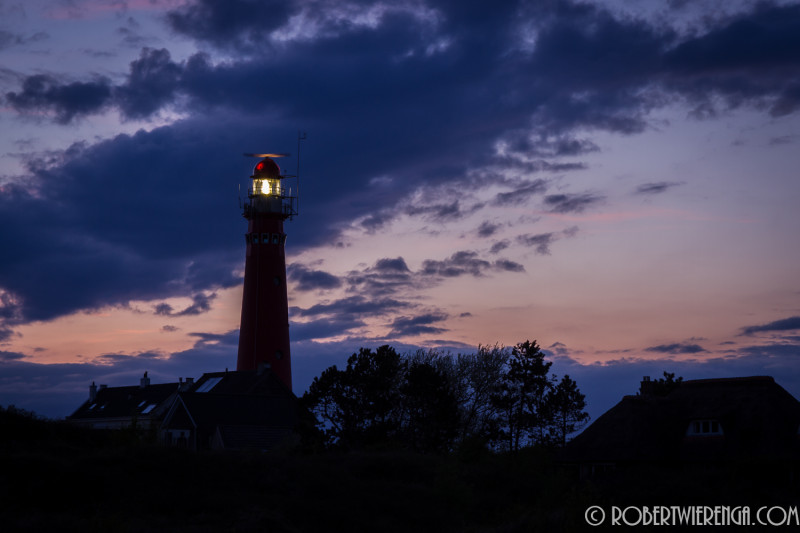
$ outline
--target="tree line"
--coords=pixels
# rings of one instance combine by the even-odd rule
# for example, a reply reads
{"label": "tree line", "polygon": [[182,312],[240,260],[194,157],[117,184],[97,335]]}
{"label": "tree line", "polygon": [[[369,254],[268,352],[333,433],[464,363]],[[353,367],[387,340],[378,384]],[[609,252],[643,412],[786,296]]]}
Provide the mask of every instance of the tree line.
{"label": "tree line", "polygon": [[388,344],[373,350],[364,347],[350,357],[344,370],[332,365],[314,379],[309,389],[300,399],[301,404],[314,418],[306,438],[326,449],[354,450],[396,446],[422,452],[444,453],[465,447],[475,446],[501,451],[514,451],[533,445],[564,445],[569,435],[583,426],[588,420],[585,398],[568,374],[560,378],[549,372],[552,365],[535,341],[525,341],[511,348],[479,346],[476,353],[455,355],[429,350],[400,355]]}

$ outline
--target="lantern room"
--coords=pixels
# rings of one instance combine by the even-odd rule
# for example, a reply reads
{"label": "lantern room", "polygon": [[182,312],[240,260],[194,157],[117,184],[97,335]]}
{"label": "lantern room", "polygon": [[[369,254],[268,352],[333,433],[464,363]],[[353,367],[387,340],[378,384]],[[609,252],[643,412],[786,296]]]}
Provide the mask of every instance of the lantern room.
{"label": "lantern room", "polygon": [[276,196],[281,196],[281,179],[282,179],[280,167],[270,158],[268,157],[263,159],[256,164],[252,175],[253,183],[250,193],[251,197],[259,195]]}

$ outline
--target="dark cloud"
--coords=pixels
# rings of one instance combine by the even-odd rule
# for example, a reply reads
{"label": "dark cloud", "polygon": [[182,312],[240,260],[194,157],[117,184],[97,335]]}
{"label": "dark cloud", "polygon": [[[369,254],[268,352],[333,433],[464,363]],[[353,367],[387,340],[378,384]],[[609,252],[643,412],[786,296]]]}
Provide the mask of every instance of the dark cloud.
{"label": "dark cloud", "polygon": [[14,330],[7,326],[3,325],[4,326],[0,326],[0,342],[6,341],[10,338],[15,334]]}
{"label": "dark cloud", "polygon": [[174,332],[179,331],[180,328],[177,327],[173,325],[163,325],[161,329],[162,332]]}
{"label": "dark cloud", "polygon": [[29,35],[24,35],[3,30],[0,30],[0,50],[11,47],[46,40],[50,37],[46,32],[39,32]]}
{"label": "dark cloud", "polygon": [[506,271],[511,272],[524,272],[525,270],[523,265],[514,261],[509,260],[505,259],[501,259],[493,262],[493,267],[498,270]]}
{"label": "dark cloud", "polygon": [[556,234],[551,232],[532,235],[530,234],[519,235],[516,241],[525,246],[535,248],[536,253],[542,255],[550,255],[550,246],[557,238]]}
{"label": "dark cloud", "polygon": [[507,150],[513,153],[523,154],[529,157],[548,157],[546,158],[576,156],[588,153],[599,151],[599,147],[593,142],[587,139],[579,139],[567,134],[552,136],[542,133],[532,136],[528,131],[523,132],[515,132],[506,136],[504,140],[508,143]]}
{"label": "dark cloud", "polygon": [[565,237],[570,238],[575,237],[579,231],[579,227],[577,226],[572,226],[562,230],[561,234]]}
{"label": "dark cloud", "polygon": [[442,322],[448,318],[448,315],[443,313],[426,313],[411,317],[405,316],[401,316],[394,319],[391,324],[391,330],[388,337],[411,336],[415,336],[425,334],[438,333],[446,331],[446,328],[431,325],[437,323]]}
{"label": "dark cloud", "polygon": [[493,205],[500,206],[520,205],[526,203],[531,196],[544,193],[546,191],[547,185],[544,180],[539,179],[530,182],[526,182],[511,191],[496,194],[492,202]]}
{"label": "dark cloud", "polygon": [[405,261],[401,256],[396,258],[384,258],[377,260],[372,270],[389,275],[397,274],[404,275],[410,271]]}
{"label": "dark cloud", "polygon": [[603,197],[587,193],[579,194],[562,194],[548,195],[544,197],[544,202],[551,212],[560,213],[578,213],[582,212],[587,208],[596,204],[605,199]]}
{"label": "dark cloud", "polygon": [[287,269],[289,279],[295,282],[294,290],[302,292],[317,290],[328,290],[338,288],[342,286],[342,280],[336,276],[324,271],[311,269],[301,264],[296,263],[291,265]]}
{"label": "dark cloud", "polygon": [[752,335],[756,333],[767,332],[776,332],[796,330],[800,330],[800,316],[796,316],[774,321],[766,324],[742,327],[741,332],[742,335]]}
{"label": "dark cloud", "polygon": [[489,237],[495,234],[500,227],[500,225],[492,223],[488,221],[484,221],[477,229],[477,235],[482,238]]}
{"label": "dark cloud", "polygon": [[378,296],[390,295],[408,287],[414,283],[414,277],[401,256],[396,258],[384,258],[377,260],[375,264],[360,271],[350,271],[345,278],[350,290],[357,290],[363,293]]}
{"label": "dark cloud", "polygon": [[346,335],[350,330],[365,326],[363,321],[354,316],[333,316],[300,323],[293,323],[290,330],[291,338],[293,343],[314,339],[322,339]]}
{"label": "dark cloud", "polygon": [[329,315],[334,315],[338,316],[347,315],[358,317],[378,316],[395,313],[413,306],[413,304],[389,298],[368,298],[358,295],[329,302],[316,304],[306,309],[295,307],[289,310],[291,315],[303,318],[311,318]]}
{"label": "dark cloud", "polygon": [[154,309],[154,314],[164,316],[172,316],[174,311],[173,307],[169,304],[161,302],[163,303],[156,304],[153,309]]}
{"label": "dark cloud", "polygon": [[742,13],[705,33],[681,43],[664,54],[663,62],[668,88],[680,92],[695,101],[713,106],[713,97],[722,97],[730,108],[747,103],[768,103],[772,115],[782,115],[795,111],[800,101],[797,77],[798,72],[797,59],[800,54],[800,5],[781,6],[768,2],[756,4],[752,12]]}
{"label": "dark cloud", "polygon": [[89,82],[82,82],[62,83],[52,76],[43,74],[36,74],[24,79],[21,92],[7,92],[5,97],[10,106],[19,112],[25,114],[32,114],[52,112],[57,122],[63,124],[71,122],[74,118],[98,112],[110,103],[112,92],[109,79],[99,78]]}
{"label": "dark cloud", "polygon": [[152,352],[141,352],[134,354],[124,354],[116,353],[104,354],[98,357],[94,361],[100,365],[119,365],[121,366],[133,362],[137,364],[148,364],[150,361],[159,359],[163,354]]}
{"label": "dark cloud", "polygon": [[369,215],[361,221],[361,226],[366,230],[371,233],[384,228],[386,225],[397,217],[397,213],[389,210],[384,210]]}
{"label": "dark cloud", "polygon": [[699,345],[690,343],[675,343],[671,344],[659,345],[645,348],[645,351],[652,352],[674,354],[694,354],[708,351]]}
{"label": "dark cloud", "polygon": [[202,332],[195,332],[189,333],[189,336],[197,338],[200,345],[208,345],[212,344],[215,345],[221,343],[230,342],[234,333],[236,333],[235,341],[238,349],[238,330],[222,334]]}
{"label": "dark cloud", "polygon": [[145,48],[141,52],[140,58],[130,63],[130,72],[125,83],[115,89],[115,95],[116,103],[124,115],[129,118],[147,118],[172,101],[182,74],[183,66],[172,62],[170,54],[166,49],[157,50]]}
{"label": "dark cloud", "polygon": [[449,203],[421,206],[410,206],[406,208],[406,214],[413,216],[422,215],[429,220],[436,222],[442,223],[460,219],[466,214],[462,209],[459,201],[455,200]]}
{"label": "dark cloud", "polygon": [[638,186],[635,191],[636,194],[649,195],[659,194],[667,191],[669,189],[683,184],[679,182],[652,182],[650,183],[645,183]]}
{"label": "dark cloud", "polygon": [[488,271],[492,270],[512,272],[524,272],[524,266],[516,262],[505,259],[501,259],[491,262],[482,258],[477,251],[460,251],[443,260],[424,260],[419,274],[426,277],[433,276],[447,278],[468,275],[476,277],[481,277]]}
{"label": "dark cloud", "polygon": [[[740,347],[734,353],[741,357],[756,357],[764,359],[765,363],[772,362],[780,358],[785,358],[786,361],[794,361],[796,363],[800,354],[800,339],[794,338],[786,342],[779,342],[762,345],[753,345]],[[774,365],[765,364],[765,369],[771,369]]]}
{"label": "dark cloud", "polygon": [[[0,199],[0,246],[6,251],[0,261],[0,287],[14,303],[15,317],[3,316],[9,324],[48,319],[79,310],[126,304],[130,301],[186,296],[242,283],[233,273],[244,259],[244,248],[237,237],[244,230],[235,209],[233,183],[221,183],[217,176],[230,172],[230,164],[219,164],[219,158],[207,158],[198,166],[198,154],[214,150],[197,150],[209,141],[218,142],[226,136],[215,129],[221,124],[217,121],[215,128],[173,126],[129,136],[124,134],[90,147],[76,145],[53,159],[30,159],[31,176],[26,188],[7,184]],[[201,217],[198,213],[213,213],[219,218]],[[48,246],[37,246],[47,234]],[[202,300],[192,310],[202,311]]]}
{"label": "dark cloud", "polygon": [[192,296],[192,304],[188,306],[184,309],[172,315],[173,316],[190,316],[202,314],[209,311],[211,308],[211,302],[218,296],[214,293],[210,294],[199,293]]}
{"label": "dark cloud", "polygon": [[[349,292],[357,292],[356,295],[316,304],[308,308],[293,307],[289,315],[298,319],[312,319],[292,327],[292,338],[295,339],[295,330],[301,329],[303,339],[316,339],[347,334],[351,329],[364,326],[366,319],[379,316],[395,317],[391,323],[392,333],[389,337],[402,335],[413,325],[417,332],[438,332],[431,328],[422,330],[423,323],[402,314],[419,308],[419,304],[407,298],[408,291],[436,285],[446,278],[464,275],[482,276],[491,271],[506,272],[525,272],[524,265],[505,259],[499,259],[492,262],[480,259],[477,252],[461,251],[442,261],[426,260],[419,271],[412,272],[402,257],[378,259],[374,264],[359,271],[350,271],[343,279]],[[420,315],[429,318],[443,313],[433,312]]]}
{"label": "dark cloud", "polygon": [[478,253],[473,251],[460,251],[455,253],[448,258],[443,260],[424,260],[422,266],[421,273],[426,276],[458,277],[464,275],[471,275],[477,277],[484,275],[484,272],[491,267],[491,263],[487,260],[481,259]]}
{"label": "dark cloud", "polygon": [[503,241],[498,241],[494,243],[490,249],[490,254],[496,254],[510,246],[510,241],[506,240],[501,240]]}
{"label": "dark cloud", "polygon": [[155,50],[143,47],[139,59],[130,63],[130,71],[124,84],[114,87],[107,78],[97,78],[91,81],[64,83],[50,75],[38,74],[23,79],[21,92],[7,92],[5,98],[12,108],[23,114],[53,113],[56,121],[61,124],[67,124],[77,119],[100,112],[114,104],[125,117],[130,119],[147,118],[172,102],[177,92],[184,67],[171,61],[170,54],[166,49]]}
{"label": "dark cloud", "polygon": [[4,362],[21,360],[25,357],[24,355],[16,352],[0,351],[0,362]]}
{"label": "dark cloud", "polygon": [[196,0],[168,13],[168,21],[173,30],[201,41],[206,41],[222,47],[242,46],[252,42],[258,43],[264,41],[272,31],[279,28],[286,23],[293,12],[293,3],[285,0],[228,0],[221,2],[214,0]]}
{"label": "dark cloud", "polygon": [[[569,131],[582,126],[631,133],[644,129],[648,111],[673,102],[672,93],[684,97],[698,107],[713,106],[714,95],[723,95],[729,106],[769,104],[773,115],[793,112],[800,96],[796,60],[799,48],[800,7],[763,3],[732,18],[709,21],[708,32],[680,36],[671,30],[632,18],[618,18],[598,5],[566,2],[495,6],[475,16],[461,4],[432,0],[426,16],[414,5],[363,3],[362,9],[376,8],[370,25],[354,23],[338,4],[243,0],[224,2],[198,0],[170,12],[167,19],[175,31],[221,48],[246,48],[250,53],[215,66],[201,53],[178,65],[170,61],[167,51],[144,50],[141,58],[132,63],[128,81],[116,88],[118,106],[130,117],[145,117],[180,94],[194,110],[220,107],[254,111],[279,110],[322,119],[352,117],[356,109],[372,111],[359,117],[363,125],[392,124],[392,137],[374,127],[372,145],[385,147],[378,153],[385,156],[393,138],[412,150],[425,146],[442,149],[441,169],[447,167],[454,151],[486,157],[486,123],[504,125],[489,135],[507,140],[510,151],[545,157],[573,156],[598,149],[590,140],[575,138]],[[297,41],[275,41],[277,30],[296,31],[290,24],[304,24],[316,30]],[[519,50],[518,28],[529,27],[537,34],[534,50]],[[575,168],[581,164],[540,161],[540,170]],[[459,138],[457,149],[435,140]],[[434,113],[438,124],[417,125]],[[81,113],[79,109],[58,115],[64,120]],[[413,152],[395,148],[397,156]],[[404,138],[413,129],[418,138]]]}

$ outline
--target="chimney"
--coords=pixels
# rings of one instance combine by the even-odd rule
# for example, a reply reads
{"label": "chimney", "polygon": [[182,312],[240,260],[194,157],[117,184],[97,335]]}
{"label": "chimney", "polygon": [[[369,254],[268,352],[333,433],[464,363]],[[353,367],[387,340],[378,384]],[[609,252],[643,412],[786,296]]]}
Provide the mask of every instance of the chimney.
{"label": "chimney", "polygon": [[149,386],[150,384],[150,380],[148,377],[147,373],[149,372],[145,371],[143,376],[140,380],[140,388],[145,388]]}
{"label": "chimney", "polygon": [[94,381],[93,381],[89,388],[89,400],[90,402],[94,402],[96,398],[97,392],[97,386],[96,386]]}
{"label": "chimney", "polygon": [[651,381],[650,376],[644,376],[640,384],[640,389],[639,394],[642,396],[652,396],[654,392],[654,382]]}
{"label": "chimney", "polygon": [[179,391],[184,391],[188,390],[192,387],[193,383],[193,378],[191,378],[187,377],[184,383],[182,380],[182,378],[178,378],[182,381],[179,382]]}

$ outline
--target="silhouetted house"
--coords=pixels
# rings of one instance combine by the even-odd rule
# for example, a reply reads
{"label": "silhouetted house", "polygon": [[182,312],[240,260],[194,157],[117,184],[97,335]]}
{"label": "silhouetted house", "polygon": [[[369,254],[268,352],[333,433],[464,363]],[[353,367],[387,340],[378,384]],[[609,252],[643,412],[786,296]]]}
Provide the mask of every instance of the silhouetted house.
{"label": "silhouetted house", "polygon": [[274,373],[263,365],[260,370],[206,373],[195,383],[190,377],[184,382],[151,385],[146,373],[138,386],[110,387],[91,385],[89,399],[66,419],[76,425],[98,429],[120,429],[134,427],[143,431],[152,431],[163,444],[198,450],[204,449],[227,450],[269,450],[292,442],[297,418],[297,398]]}
{"label": "silhouetted house", "polygon": [[644,379],[639,395],[625,397],[568,444],[561,456],[562,463],[578,466],[582,478],[600,471],[623,466],[647,464],[669,465],[690,464],[716,464],[741,461],[779,463],[794,470],[800,461],[800,403],[770,377],[753,377],[694,380],[684,381],[665,394],[656,394],[648,377]]}
{"label": "silhouetted house", "polygon": [[191,377],[185,382],[158,384],[152,385],[146,371],[138,386],[108,387],[92,383],[89,389],[89,397],[67,420],[75,425],[97,429],[121,429],[131,427],[147,429],[159,426],[161,419],[177,393],[182,389],[190,388],[193,384]]}
{"label": "silhouetted house", "polygon": [[181,392],[174,397],[161,425],[161,436],[165,445],[195,449],[234,450],[269,450],[292,442],[297,418],[296,397],[274,373],[264,368],[260,370],[209,373],[204,374],[190,391]]}

